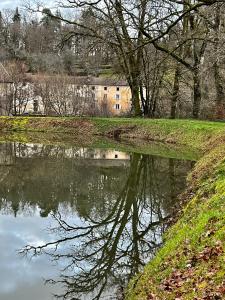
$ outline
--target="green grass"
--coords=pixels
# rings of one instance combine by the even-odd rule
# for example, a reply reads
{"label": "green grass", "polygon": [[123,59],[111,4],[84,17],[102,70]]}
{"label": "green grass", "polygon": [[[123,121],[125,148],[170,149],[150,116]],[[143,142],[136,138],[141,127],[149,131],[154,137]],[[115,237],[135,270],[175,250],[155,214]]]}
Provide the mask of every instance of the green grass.
{"label": "green grass", "polygon": [[90,138],[90,136],[99,135],[107,136],[118,130],[122,130],[120,137],[125,138],[141,139],[147,141],[161,141],[169,143],[187,145],[191,147],[202,148],[207,141],[216,136],[217,137],[225,135],[225,124],[218,122],[195,121],[191,120],[174,120],[162,119],[156,120],[133,118],[90,118],[68,117],[61,118],[55,117],[0,117],[0,130],[5,131],[27,131],[42,132],[65,133],[71,133],[85,137]]}
{"label": "green grass", "polygon": [[[200,122],[193,123],[189,126],[193,126],[193,132],[197,130],[201,132],[202,147],[206,153],[200,158],[191,174],[188,176],[188,189],[185,198],[189,203],[184,209],[177,223],[168,230],[165,236],[165,244],[155,257],[145,268],[142,274],[140,274],[130,282],[127,292],[126,300],[139,300],[158,299],[167,300],[182,299],[186,300],[201,299],[225,299],[225,187],[225,149],[223,128],[223,124]],[[204,133],[205,127],[209,136],[205,140]],[[216,131],[211,127],[215,124]]]}
{"label": "green grass", "polygon": [[[225,299],[224,290],[225,260],[225,186],[224,175],[219,175],[216,171],[212,182],[212,178],[208,179],[189,203],[182,216],[178,222],[167,232],[165,245],[158,253],[155,259],[146,266],[144,271],[138,278],[134,278],[130,284],[127,293],[127,299],[131,300],[142,299],[164,299],[173,300],[177,298],[182,299]],[[172,287],[170,291],[164,287],[166,282],[170,283]],[[176,275],[179,284],[174,286],[172,281]],[[204,298],[207,293],[213,298]],[[154,298],[149,298],[151,294]],[[218,294],[218,298],[214,298]]]}
{"label": "green grass", "polygon": [[93,121],[97,126],[102,133],[106,132],[108,130],[119,127],[136,126],[136,128],[126,135],[129,137],[142,137],[147,140],[153,140],[151,139],[174,143],[185,144],[192,146],[198,146],[213,136],[225,132],[225,124],[221,123],[200,121],[186,120],[168,120],[162,119],[158,120],[134,119],[94,119]]}

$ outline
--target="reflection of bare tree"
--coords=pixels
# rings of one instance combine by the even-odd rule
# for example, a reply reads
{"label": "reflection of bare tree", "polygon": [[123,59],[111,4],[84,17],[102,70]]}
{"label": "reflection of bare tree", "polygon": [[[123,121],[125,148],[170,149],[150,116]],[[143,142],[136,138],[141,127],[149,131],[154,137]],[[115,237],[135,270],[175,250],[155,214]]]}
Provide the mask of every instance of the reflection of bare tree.
{"label": "reflection of bare tree", "polygon": [[141,267],[155,252],[161,244],[161,238],[166,226],[166,222],[170,217],[163,208],[166,195],[161,189],[162,187],[155,176],[155,158],[145,155],[133,154],[131,158],[131,163],[129,173],[126,181],[119,195],[115,201],[107,202],[108,207],[106,216],[102,216],[96,210],[92,210],[88,216],[87,214],[81,224],[70,224],[58,213],[52,216],[57,222],[57,226],[51,229],[59,238],[42,245],[36,246],[29,245],[22,249],[21,253],[26,254],[31,253],[34,255],[46,254],[50,256],[52,260],[63,263],[64,267],[58,280],[50,280],[50,282],[63,284],[65,288],[65,293],[59,296],[65,299],[76,299],[80,294],[87,293],[96,292],[94,299],[99,299],[108,286],[117,285],[123,286],[126,281],[132,276],[139,271]]}

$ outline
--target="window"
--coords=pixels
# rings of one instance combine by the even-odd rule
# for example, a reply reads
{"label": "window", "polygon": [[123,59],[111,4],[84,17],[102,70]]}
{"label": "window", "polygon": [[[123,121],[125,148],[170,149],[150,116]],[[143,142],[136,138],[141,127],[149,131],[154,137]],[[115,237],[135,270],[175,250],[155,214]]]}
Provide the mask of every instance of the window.
{"label": "window", "polygon": [[116,104],[115,106],[116,110],[120,110],[120,104]]}
{"label": "window", "polygon": [[107,91],[107,87],[104,87],[104,90]]}
{"label": "window", "polygon": [[115,159],[119,158],[118,157],[117,153],[115,156]]}
{"label": "window", "polygon": [[120,88],[118,87],[115,89],[118,91],[120,91]]}
{"label": "window", "polygon": [[92,90],[94,91],[95,90],[95,86],[92,86]]}
{"label": "window", "polygon": [[116,100],[120,100],[120,95],[118,94],[116,94],[115,97]]}

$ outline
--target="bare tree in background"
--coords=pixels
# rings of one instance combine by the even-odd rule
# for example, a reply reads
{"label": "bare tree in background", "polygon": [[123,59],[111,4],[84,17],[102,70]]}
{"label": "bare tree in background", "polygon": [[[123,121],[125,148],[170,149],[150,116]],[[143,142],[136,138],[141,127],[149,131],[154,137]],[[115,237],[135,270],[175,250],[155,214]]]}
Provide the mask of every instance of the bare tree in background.
{"label": "bare tree in background", "polygon": [[14,115],[20,115],[24,113],[29,102],[33,101],[33,94],[32,89],[26,76],[26,67],[24,63],[22,62],[15,61],[11,61],[6,65],[5,66],[9,75],[9,78],[11,82],[10,87],[10,92],[7,92],[7,95],[11,95],[8,98],[8,102],[7,106],[8,114],[10,113]]}
{"label": "bare tree in background", "polygon": [[86,77],[82,79],[82,81],[77,82],[75,77],[63,76],[60,73],[59,75],[49,76],[40,76],[33,81],[35,88],[35,95],[40,96],[44,111],[44,114],[49,115],[57,115],[61,116],[72,115],[98,115],[99,111],[97,104],[95,100],[94,94],[90,86]]}
{"label": "bare tree in background", "polygon": [[[113,73],[126,78],[132,93],[132,109],[133,115],[151,117],[159,116],[184,117],[191,115],[195,118],[211,115],[202,111],[208,107],[213,106],[216,118],[224,119],[224,55],[224,5],[223,0],[182,1],[146,0],[131,1],[123,0],[102,0],[96,1],[64,0],[56,3],[59,9],[36,7],[28,6],[29,10],[42,12],[42,16],[38,18],[36,14],[22,13],[21,9],[3,11],[0,15],[0,60],[5,63],[12,62],[18,64],[24,63],[27,67],[26,72],[52,76],[83,75],[92,75],[97,76],[105,71],[106,75]],[[47,81],[40,91],[43,96],[46,113],[61,115],[68,114],[99,114],[108,115],[109,111],[104,100],[97,106],[92,93],[86,88],[77,89],[75,85],[66,91],[64,82],[58,82],[56,77],[55,83]],[[13,94],[22,99],[25,86],[16,83]],[[206,87],[206,77],[209,78],[210,88]],[[207,88],[212,93],[212,97],[206,92]],[[22,89],[20,95],[18,89]]]}
{"label": "bare tree in background", "polygon": [[[158,50],[163,50],[161,45],[157,45],[185,16],[191,13],[195,17],[195,13],[198,8],[207,5],[212,5],[215,1],[210,0],[200,1],[193,4],[187,1],[183,6],[174,1],[154,1],[154,3],[148,0],[130,1],[124,1],[120,0],[114,1],[107,0],[93,1],[87,1],[72,0],[61,2],[60,7],[83,11],[91,10],[96,20],[95,24],[82,24],[77,20],[64,18],[63,16],[50,15],[48,11],[46,13],[54,18],[58,19],[74,26],[73,34],[85,35],[96,39],[101,43],[106,43],[114,49],[117,59],[129,84],[132,94],[132,103],[135,116],[139,116],[143,113],[140,104],[140,83],[142,63],[141,62],[143,55],[143,48],[145,44],[151,43],[156,46]],[[194,50],[195,62],[193,66],[186,62],[185,65],[193,72],[194,84],[194,104],[193,113],[194,117],[198,117],[199,111],[200,96],[199,94],[197,70],[201,59],[200,55]],[[182,58],[176,55],[172,55],[180,62],[183,62]],[[167,53],[172,52],[168,48]],[[196,24],[192,22],[192,27]]]}

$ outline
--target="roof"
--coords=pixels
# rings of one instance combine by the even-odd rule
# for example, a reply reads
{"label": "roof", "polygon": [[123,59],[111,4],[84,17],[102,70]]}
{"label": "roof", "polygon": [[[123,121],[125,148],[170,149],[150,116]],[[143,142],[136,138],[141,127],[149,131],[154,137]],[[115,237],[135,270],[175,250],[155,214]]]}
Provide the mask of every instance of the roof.
{"label": "roof", "polygon": [[54,80],[66,81],[68,83],[78,85],[87,85],[98,86],[96,85],[105,86],[128,86],[128,84],[126,80],[120,78],[114,77],[106,77],[108,78],[102,77],[82,76],[70,76],[64,75],[66,76],[58,75],[47,75],[39,74],[37,75],[27,74],[27,78],[34,82],[44,82]]}
{"label": "roof", "polygon": [[88,78],[89,82],[89,84],[93,85],[110,86],[128,86],[128,85],[127,81],[122,79],[113,77],[109,78],[97,77],[90,77],[92,78]]}

